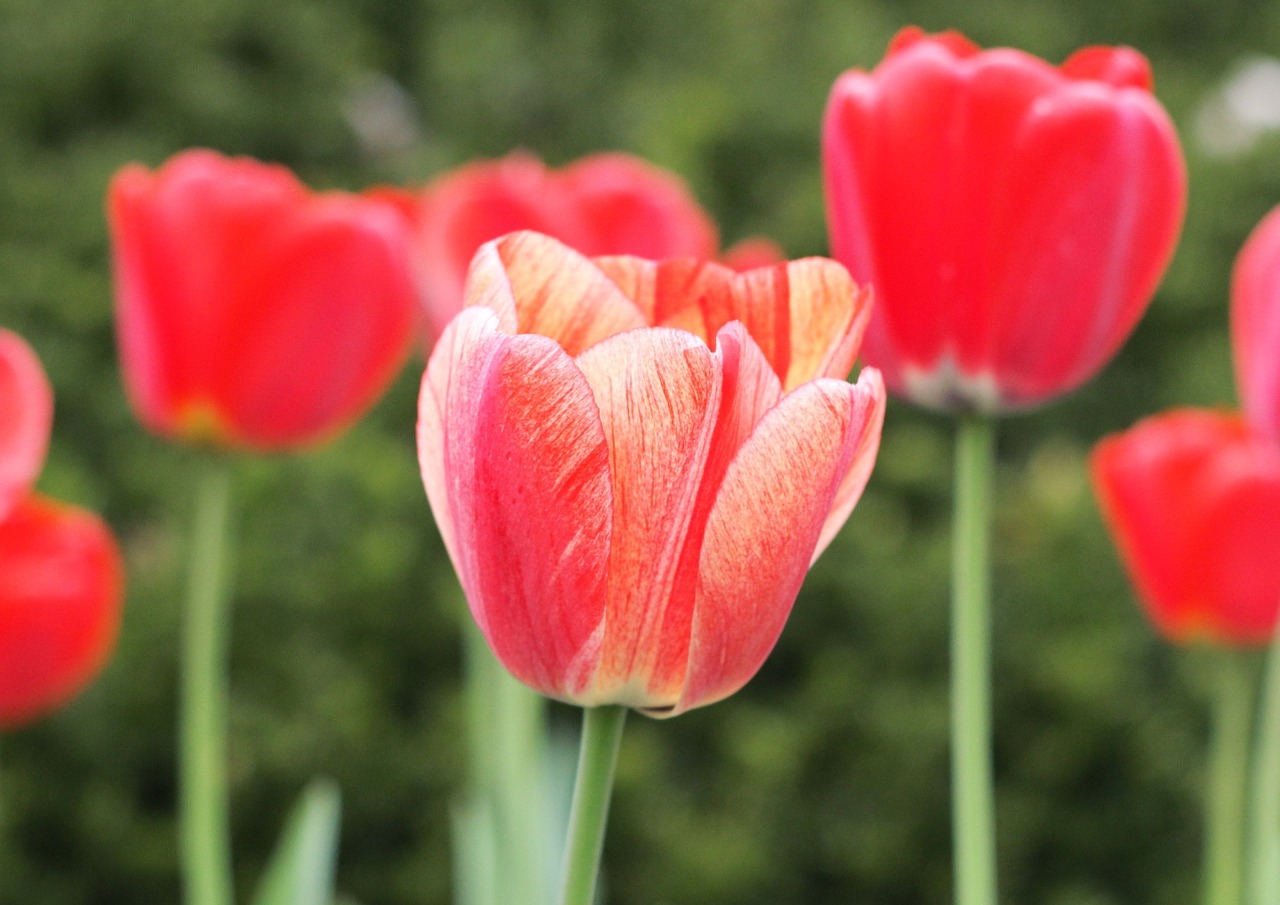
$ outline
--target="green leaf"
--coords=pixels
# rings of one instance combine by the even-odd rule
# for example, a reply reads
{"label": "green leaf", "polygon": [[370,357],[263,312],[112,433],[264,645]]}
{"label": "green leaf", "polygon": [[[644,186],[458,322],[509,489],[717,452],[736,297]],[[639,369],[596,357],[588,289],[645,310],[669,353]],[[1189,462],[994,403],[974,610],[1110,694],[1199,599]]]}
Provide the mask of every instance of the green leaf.
{"label": "green leaf", "polygon": [[331,779],[319,778],[313,780],[304,791],[290,816],[253,901],[255,905],[330,905],[334,897],[334,876],[340,829],[340,789]]}

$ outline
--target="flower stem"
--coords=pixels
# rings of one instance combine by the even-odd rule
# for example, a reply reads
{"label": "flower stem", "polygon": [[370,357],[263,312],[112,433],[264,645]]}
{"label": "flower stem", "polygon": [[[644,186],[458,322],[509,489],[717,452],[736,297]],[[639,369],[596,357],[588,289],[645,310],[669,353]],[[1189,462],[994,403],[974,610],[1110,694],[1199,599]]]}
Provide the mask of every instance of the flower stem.
{"label": "flower stem", "polygon": [[230,463],[211,457],[202,460],[197,480],[182,671],[180,736],[181,836],[185,895],[188,905],[229,905],[233,901],[226,768],[226,640],[228,624]]}
{"label": "flower stem", "polygon": [[1242,856],[1245,807],[1245,786],[1249,749],[1252,696],[1248,662],[1236,652],[1225,651],[1219,664],[1219,687],[1215,709],[1206,798],[1204,905],[1241,905],[1243,886]]}
{"label": "flower stem", "polygon": [[617,755],[627,710],[619,705],[585,709],[577,778],[575,784],[566,847],[564,880],[561,905],[593,905]]}
{"label": "flower stem", "polygon": [[1280,901],[1280,631],[1268,655],[1255,748],[1249,820],[1249,880],[1252,905],[1270,905]]}
{"label": "flower stem", "polygon": [[991,709],[989,581],[991,500],[994,465],[994,429],[992,420],[969,415],[958,422],[955,476],[951,658],[952,680],[952,778],[955,905],[995,905],[997,898],[994,803],[991,744]]}

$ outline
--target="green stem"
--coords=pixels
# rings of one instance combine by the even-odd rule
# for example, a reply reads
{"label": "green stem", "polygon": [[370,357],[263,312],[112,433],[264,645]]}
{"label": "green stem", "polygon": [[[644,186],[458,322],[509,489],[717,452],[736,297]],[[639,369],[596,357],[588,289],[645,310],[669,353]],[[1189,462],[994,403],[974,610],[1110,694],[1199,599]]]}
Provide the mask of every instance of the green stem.
{"label": "green stem", "polygon": [[226,644],[228,624],[230,463],[210,457],[201,461],[197,480],[182,671],[180,744],[181,834],[185,894],[188,905],[229,905],[233,900],[226,767]]}
{"label": "green stem", "polygon": [[952,775],[955,905],[995,905],[997,898],[994,803],[991,743],[990,615],[989,610],[990,523],[994,462],[994,429],[991,420],[970,415],[958,423],[955,477],[955,510],[953,530],[952,657]]}
{"label": "green stem", "polygon": [[585,709],[578,769],[574,790],[566,847],[564,880],[561,905],[593,905],[617,755],[627,710],[620,706],[606,706]]}
{"label": "green stem", "polygon": [[1250,815],[1249,879],[1252,905],[1271,905],[1280,901],[1280,633],[1278,633],[1268,656],[1254,759]]}
{"label": "green stem", "polygon": [[1245,786],[1249,749],[1252,697],[1248,663],[1238,652],[1226,651],[1219,665],[1219,687],[1215,710],[1206,801],[1204,905],[1241,905],[1243,886],[1242,856],[1245,807]]}

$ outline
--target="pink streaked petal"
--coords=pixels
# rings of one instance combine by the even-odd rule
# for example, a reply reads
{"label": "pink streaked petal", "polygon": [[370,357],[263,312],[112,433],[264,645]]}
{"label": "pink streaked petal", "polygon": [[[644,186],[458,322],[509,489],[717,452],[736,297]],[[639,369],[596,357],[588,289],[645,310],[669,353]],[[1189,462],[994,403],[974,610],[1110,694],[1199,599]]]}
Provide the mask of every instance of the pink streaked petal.
{"label": "pink streaked petal", "polygon": [[485,244],[477,253],[467,278],[467,305],[481,305],[497,311],[504,332],[534,333],[552,338],[572,356],[610,336],[646,325],[645,316],[591,260],[555,239],[533,232],[518,232]]}
{"label": "pink streaked petal", "polygon": [[824,551],[845,523],[860,498],[876,462],[886,406],[886,390],[882,375],[875,368],[864,368],[854,386],[859,395],[855,417],[863,423],[850,467],[842,478],[813,554],[813,561]]}
{"label": "pink streaked petal", "polygon": [[1280,439],[1280,326],[1280,208],[1275,208],[1255,227],[1238,255],[1233,271],[1231,290],[1231,334],[1237,385],[1243,408],[1255,428],[1274,439]]}
{"label": "pink streaked petal", "polygon": [[673,709],[653,715],[669,716],[722,699],[737,690],[754,675],[776,642],[800,588],[841,478],[847,473],[870,422],[867,394],[844,381],[825,379],[806,384],[782,399],[763,419],[730,466],[708,521],[701,559],[686,682]]}
{"label": "pink streaked petal", "polygon": [[649,678],[664,644],[685,644],[685,639],[669,639],[662,634],[666,609],[677,590],[674,586],[680,554],[685,545],[709,453],[721,396],[721,364],[702,340],[682,331],[659,328],[634,331],[604,341],[579,357],[578,363],[598,406],[609,453],[609,470],[613,478],[613,533],[609,569],[605,645],[597,689],[615,702],[648,706],[650,702]]}
{"label": "pink streaked petal", "polygon": [[30,490],[40,472],[46,455],[53,417],[53,398],[52,389],[35,353],[21,336],[0,328],[0,522],[4,519]]}
{"label": "pink streaked petal", "polygon": [[503,335],[490,310],[465,311],[449,325],[429,363],[420,404],[419,455],[426,489],[474,615],[499,660],[521,681],[550,696],[576,701],[594,676],[602,630],[610,548],[611,490],[606,442],[591,391],[572,359],[547,337]]}
{"label": "pink streaked petal", "polygon": [[707,522],[727,470],[745,441],[765,415],[782,397],[781,384],[770,364],[741,323],[733,322],[719,331],[715,356],[722,362],[721,399],[712,441],[685,543],[680,558],[660,633],[664,640],[649,679],[650,690],[658,697],[682,686],[688,663],[688,643],[696,595],[697,577]]}

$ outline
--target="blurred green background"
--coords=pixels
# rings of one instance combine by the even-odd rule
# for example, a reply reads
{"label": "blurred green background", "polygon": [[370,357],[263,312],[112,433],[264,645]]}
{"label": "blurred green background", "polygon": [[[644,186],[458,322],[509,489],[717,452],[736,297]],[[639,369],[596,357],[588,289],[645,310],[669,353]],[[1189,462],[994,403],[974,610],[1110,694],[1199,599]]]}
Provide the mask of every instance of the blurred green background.
{"label": "blurred green background", "polygon": [[[1280,198],[1280,145],[1255,92],[1222,90],[1251,56],[1280,50],[1280,5],[1252,0],[975,0],[962,6],[937,0],[434,0],[0,0],[0,324],[23,333],[40,353],[57,391],[57,420],[41,491],[102,511],[121,536],[129,564],[127,611],[119,652],[103,678],[66,712],[0,739],[0,903],[149,905],[176,901],[174,689],[191,458],[140,431],[125,405],[115,359],[102,193],[113,170],[131,159],[153,164],[192,144],[284,162],[315,186],[357,188],[380,182],[417,184],[463,161],[525,147],[557,165],[597,149],[628,149],[682,174],[731,240],[765,232],[796,256],[826,251],[817,130],[828,87],[843,68],[873,66],[898,27],[959,28],[983,45],[1013,44],[1057,61],[1084,43],[1132,43],[1151,57],[1159,94],[1182,132],[1191,172],[1190,210],[1180,251],[1148,315],[1119,359],[1078,394],[1002,425],[995,533],[995,718],[1001,867],[1005,901],[1049,905],[1175,904],[1196,900],[1210,653],[1172,651],[1154,637],[1135,606],[1088,490],[1084,458],[1095,439],[1169,404],[1232,404],[1226,301],[1230,261],[1250,227]],[[947,574],[951,441],[947,422],[892,404],[877,472],[845,531],[812,571],[778,648],[755,681],[729,701],[661,724],[633,717],[624,740],[606,856],[609,901],[618,905],[762,905],[766,903],[928,905],[950,901],[947,723]],[[450,900],[449,818],[465,763],[460,685],[462,604],[417,478],[412,437],[419,358],[374,412],[344,438],[314,454],[239,462],[236,507],[240,530],[232,659],[231,770],[239,884],[251,888],[294,795],[317,772],[335,776],[346,794],[339,888],[366,905],[434,905]],[[553,716],[571,728],[577,715],[565,707]]]}

